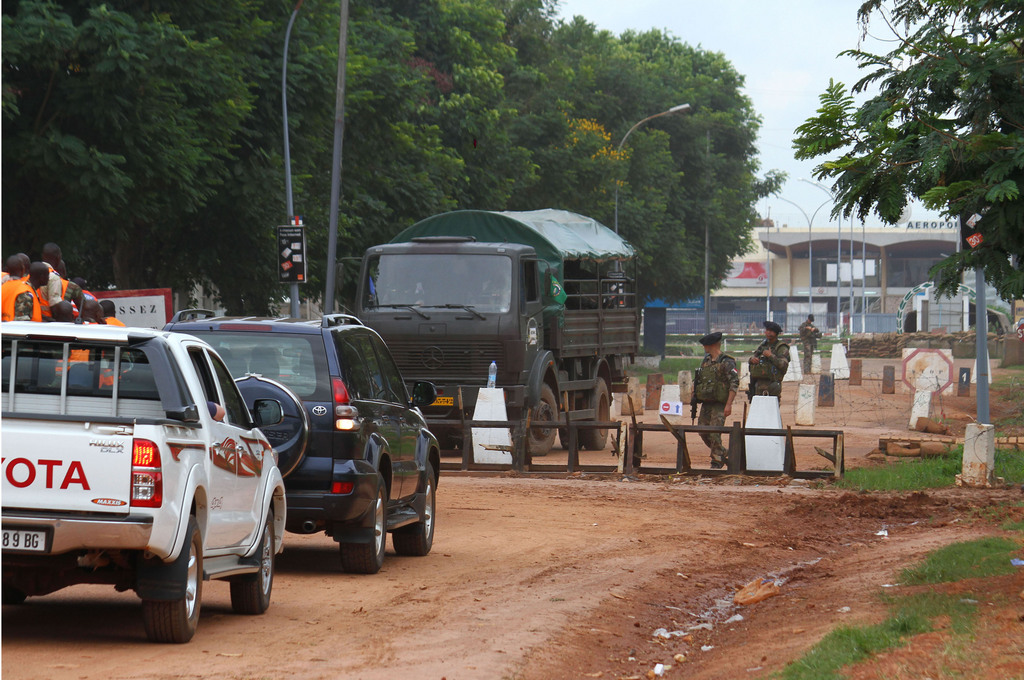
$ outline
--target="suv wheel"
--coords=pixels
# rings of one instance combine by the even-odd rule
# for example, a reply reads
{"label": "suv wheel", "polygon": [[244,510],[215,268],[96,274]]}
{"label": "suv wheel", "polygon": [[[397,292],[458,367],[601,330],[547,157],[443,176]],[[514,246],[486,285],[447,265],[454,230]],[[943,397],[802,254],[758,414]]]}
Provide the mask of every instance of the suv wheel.
{"label": "suv wheel", "polygon": [[374,574],[380,571],[383,564],[387,534],[386,527],[386,517],[388,500],[387,487],[383,476],[378,473],[377,477],[378,485],[378,490],[374,508],[373,541],[366,543],[339,543],[343,571],[349,573]]}
{"label": "suv wheel", "polygon": [[423,516],[419,522],[397,530],[392,533],[392,540],[394,548],[397,554],[405,556],[425,556],[431,551],[434,529],[434,520],[436,508],[436,494],[435,479],[432,466],[428,460],[425,469],[425,479],[424,484],[425,506]]}

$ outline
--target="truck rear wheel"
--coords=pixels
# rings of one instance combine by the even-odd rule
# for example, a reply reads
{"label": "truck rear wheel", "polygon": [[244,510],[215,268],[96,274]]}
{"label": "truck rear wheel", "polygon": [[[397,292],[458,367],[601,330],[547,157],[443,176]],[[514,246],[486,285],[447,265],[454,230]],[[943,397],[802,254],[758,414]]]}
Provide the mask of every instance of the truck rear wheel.
{"label": "truck rear wheel", "polygon": [[235,576],[230,579],[230,592],[232,608],[238,614],[261,615],[269,608],[273,583],[275,563],[274,516],[272,510],[267,517],[256,556],[259,560],[259,570],[253,573]]}
{"label": "truck rear wheel", "polygon": [[[558,428],[554,427],[531,427],[528,438],[528,447],[532,456],[546,456],[552,448]],[[540,397],[531,414],[531,421],[556,421],[558,417],[557,400],[553,390],[549,385],[545,384],[541,388]]]}
{"label": "truck rear wheel", "polygon": [[[595,410],[595,420],[599,422],[610,422],[610,399],[608,387],[605,381],[599,378],[593,394],[593,406]],[[608,438],[608,429],[579,429],[579,435],[583,448],[596,451],[603,450],[606,446]]]}
{"label": "truck rear wheel", "polygon": [[142,600],[142,606],[144,625],[147,636],[152,642],[185,643],[192,639],[197,627],[200,610],[202,589],[203,561],[202,537],[197,523],[194,517],[190,517],[187,525],[186,540],[182,550],[187,552],[187,565],[183,596],[175,600]]}

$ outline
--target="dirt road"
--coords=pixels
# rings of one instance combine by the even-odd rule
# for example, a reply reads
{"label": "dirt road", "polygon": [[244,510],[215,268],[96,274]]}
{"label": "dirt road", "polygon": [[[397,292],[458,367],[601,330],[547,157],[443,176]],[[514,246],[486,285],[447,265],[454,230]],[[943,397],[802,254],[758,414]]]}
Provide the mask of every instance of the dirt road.
{"label": "dirt road", "polygon": [[[865,620],[878,613],[875,595],[907,560],[946,542],[979,534],[969,521],[972,507],[1021,492],[948,492],[899,498],[766,485],[736,487],[729,483],[569,480],[461,477],[441,480],[437,538],[427,558],[400,558],[389,552],[383,572],[371,577],[340,574],[335,545],[324,537],[288,536],[287,551],[280,559],[271,609],[261,618],[232,615],[226,584],[206,584],[198,637],[186,646],[159,646],[145,642],[137,599],[104,587],[82,586],[3,609],[3,675],[4,679],[244,678],[516,678],[627,677],[687,654],[686,677],[754,677],[784,664],[837,624]],[[718,607],[740,585],[765,574],[783,577],[782,595],[749,608]],[[657,628],[683,629],[710,622],[713,630],[694,630],[692,641],[659,642],[651,635]],[[739,612],[745,620],[725,627],[722,622]]]}
{"label": "dirt road", "polygon": [[[288,535],[278,566],[271,609],[262,617],[232,615],[227,584],[206,583],[197,638],[182,647],[146,643],[137,597],[102,586],[79,586],[2,609],[2,673],[5,680],[98,680],[195,678],[256,679],[448,679],[646,678],[657,663],[670,665],[666,678],[762,678],[799,656],[837,625],[880,620],[884,613],[877,594],[898,579],[899,570],[938,546],[999,531],[994,523],[982,521],[984,507],[1014,503],[1024,519],[1021,490],[946,490],[924,494],[855,494],[761,478],[626,479],[588,476],[554,479],[446,475],[439,486],[437,532],[432,553],[424,558],[402,558],[389,551],[382,573],[368,577],[342,574],[335,544],[325,537]],[[848,464],[858,465],[880,432],[904,431],[909,395],[878,400],[873,383],[856,392],[841,388],[835,425],[848,430]],[[989,648],[1004,667],[973,663],[965,677],[1024,677],[1017,593],[1024,587],[1020,572],[998,595],[1008,612],[997,632],[1018,639],[1016,646],[993,634]],[[780,580],[780,595],[743,609],[732,606],[731,597],[739,586],[762,576]],[[664,446],[646,442],[648,456],[670,456],[675,447],[666,435]],[[962,411],[960,402],[945,401],[950,413]],[[858,677],[907,677],[889,672]],[[671,638],[654,636],[662,628]]]}

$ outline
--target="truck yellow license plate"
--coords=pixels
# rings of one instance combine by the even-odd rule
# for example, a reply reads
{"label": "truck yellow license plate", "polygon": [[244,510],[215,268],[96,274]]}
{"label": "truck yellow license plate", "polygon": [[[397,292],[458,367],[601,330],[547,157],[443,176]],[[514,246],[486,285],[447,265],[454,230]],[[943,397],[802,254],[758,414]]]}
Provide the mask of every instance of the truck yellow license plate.
{"label": "truck yellow license plate", "polygon": [[454,397],[448,396],[449,397],[441,396],[437,396],[431,406],[454,406]]}

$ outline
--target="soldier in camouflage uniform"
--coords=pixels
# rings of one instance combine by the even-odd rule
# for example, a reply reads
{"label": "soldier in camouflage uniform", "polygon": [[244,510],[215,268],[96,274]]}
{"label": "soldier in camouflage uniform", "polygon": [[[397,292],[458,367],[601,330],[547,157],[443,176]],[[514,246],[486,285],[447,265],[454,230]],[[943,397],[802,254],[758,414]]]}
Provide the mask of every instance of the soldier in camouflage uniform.
{"label": "soldier in camouflage uniform", "polygon": [[758,395],[781,396],[781,383],[788,369],[790,360],[789,347],[786,343],[779,341],[778,336],[782,329],[777,323],[767,320],[764,324],[766,339],[755,350],[753,355],[749,361],[750,369],[750,386],[748,394],[751,398]]}
{"label": "soldier in camouflage uniform", "polygon": [[806,320],[800,325],[798,330],[802,348],[802,361],[803,373],[807,375],[811,374],[812,368],[812,358],[817,346],[817,339],[821,337],[821,332],[818,328],[814,326],[814,314],[809,314]]}
{"label": "soldier in camouflage uniform", "polygon": [[[693,399],[701,404],[698,425],[723,426],[726,418],[731,414],[733,401],[739,388],[739,375],[735,361],[732,357],[721,352],[721,332],[715,332],[704,336],[700,342],[705,348],[706,353],[701,365],[697,370],[694,388]],[[700,435],[705,444],[711,448],[711,468],[722,469],[726,463],[726,451],[723,445],[720,433],[709,433]]]}

